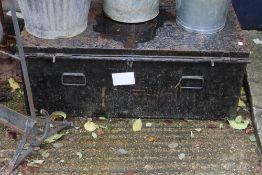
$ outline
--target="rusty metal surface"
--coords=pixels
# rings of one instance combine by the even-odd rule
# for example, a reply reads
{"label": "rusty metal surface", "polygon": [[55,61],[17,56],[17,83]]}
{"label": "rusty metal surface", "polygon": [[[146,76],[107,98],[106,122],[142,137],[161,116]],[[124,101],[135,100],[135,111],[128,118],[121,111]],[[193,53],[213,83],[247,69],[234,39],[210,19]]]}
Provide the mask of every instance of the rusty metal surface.
{"label": "rusty metal surface", "polygon": [[[86,31],[80,35],[69,39],[63,39],[49,40],[39,39],[29,34],[25,30],[23,33],[23,39],[26,52],[51,52],[60,53],[69,52],[70,50],[78,49],[77,54],[83,53],[84,51],[101,54],[117,54],[122,53],[119,51],[129,51],[125,53],[131,55],[143,53],[149,55],[155,55],[164,54],[162,55],[195,56],[208,56],[231,57],[243,57],[248,59],[249,51],[236,16],[232,7],[229,13],[228,21],[224,30],[216,34],[210,35],[193,34],[185,31],[176,25],[175,2],[170,0],[161,1],[160,13],[158,17],[148,22],[140,24],[126,24],[114,22],[105,16],[102,11],[102,2],[96,0],[92,2],[89,17],[89,23]],[[243,43],[243,46],[239,45],[239,41]]]}

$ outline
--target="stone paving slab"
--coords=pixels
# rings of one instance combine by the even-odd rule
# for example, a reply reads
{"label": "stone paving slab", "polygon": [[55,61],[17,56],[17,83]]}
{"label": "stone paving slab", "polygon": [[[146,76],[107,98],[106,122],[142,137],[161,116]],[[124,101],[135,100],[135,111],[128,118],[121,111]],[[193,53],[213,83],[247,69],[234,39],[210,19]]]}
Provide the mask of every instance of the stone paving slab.
{"label": "stone paving slab", "polygon": [[258,135],[260,139],[260,144],[262,141],[262,44],[257,44],[254,42],[254,38],[262,42],[262,32],[260,31],[245,31],[250,47],[251,51],[251,57],[252,63],[247,67],[248,79],[250,87],[252,99],[254,118],[254,122],[258,131]]}

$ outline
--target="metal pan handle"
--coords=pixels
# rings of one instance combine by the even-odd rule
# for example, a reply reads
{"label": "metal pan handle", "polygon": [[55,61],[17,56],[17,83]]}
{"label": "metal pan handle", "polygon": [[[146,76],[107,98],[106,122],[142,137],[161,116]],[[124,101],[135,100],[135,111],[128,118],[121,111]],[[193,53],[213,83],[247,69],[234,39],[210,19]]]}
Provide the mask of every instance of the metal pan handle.
{"label": "metal pan handle", "polygon": [[[86,83],[86,78],[85,74],[81,73],[63,73],[61,77],[61,81],[62,85],[67,86],[86,86],[87,82]],[[72,80],[68,82],[67,83],[66,78],[71,78]],[[74,79],[77,79],[81,81],[78,81],[75,83],[74,84]]]}
{"label": "metal pan handle", "polygon": [[[183,89],[199,90],[203,89],[204,81],[204,77],[202,76],[182,76],[180,82],[180,88]],[[189,81],[192,80],[198,83],[198,86],[191,86],[183,85],[183,82],[188,81]]]}

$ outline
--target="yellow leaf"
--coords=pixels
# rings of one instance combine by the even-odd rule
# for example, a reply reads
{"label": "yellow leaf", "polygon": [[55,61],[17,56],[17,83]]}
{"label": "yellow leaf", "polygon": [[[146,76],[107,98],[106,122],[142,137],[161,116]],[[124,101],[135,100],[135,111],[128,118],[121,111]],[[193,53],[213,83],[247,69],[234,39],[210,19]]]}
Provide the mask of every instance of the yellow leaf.
{"label": "yellow leaf", "polygon": [[244,101],[239,98],[238,107],[246,107],[246,105]]}
{"label": "yellow leaf", "polygon": [[139,119],[135,120],[133,124],[133,131],[136,132],[141,131],[142,127],[142,121],[140,117]]}
{"label": "yellow leaf", "polygon": [[92,132],[96,130],[96,129],[100,127],[94,123],[90,121],[86,122],[88,123],[85,123],[84,127],[88,132]]}
{"label": "yellow leaf", "polygon": [[64,119],[62,120],[66,119],[67,116],[65,112],[61,111],[56,111],[51,114],[51,119],[54,121],[58,119]]}
{"label": "yellow leaf", "polygon": [[12,92],[17,91],[15,90],[20,89],[20,87],[18,83],[12,78],[11,78],[9,79],[8,80],[9,84],[12,89]]}

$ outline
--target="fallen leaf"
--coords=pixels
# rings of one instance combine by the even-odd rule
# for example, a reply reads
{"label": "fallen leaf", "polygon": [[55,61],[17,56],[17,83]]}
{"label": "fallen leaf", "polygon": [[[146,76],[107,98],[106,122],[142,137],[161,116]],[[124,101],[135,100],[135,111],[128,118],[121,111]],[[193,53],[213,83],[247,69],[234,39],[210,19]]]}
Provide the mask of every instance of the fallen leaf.
{"label": "fallen leaf", "polygon": [[81,152],[78,152],[76,153],[80,160],[82,157],[83,157]]}
{"label": "fallen leaf", "polygon": [[100,128],[98,128],[97,133],[98,136],[103,136],[105,134],[104,129]]}
{"label": "fallen leaf", "polygon": [[218,128],[218,126],[214,124],[209,124],[208,123],[207,128],[213,129]]}
{"label": "fallen leaf", "polygon": [[91,132],[93,133],[91,134],[94,139],[97,139],[97,134],[95,132]]}
{"label": "fallen leaf", "polygon": [[190,132],[190,137],[191,139],[195,137],[193,131]]}
{"label": "fallen leaf", "polygon": [[53,147],[58,149],[63,147],[63,144],[61,143],[55,143],[54,142]]}
{"label": "fallen leaf", "polygon": [[52,143],[56,141],[61,138],[64,134],[60,133],[62,134],[60,134],[57,133],[49,137],[44,141],[47,143]]}
{"label": "fallen leaf", "polygon": [[244,119],[242,116],[237,116],[235,120],[228,120],[228,121],[230,125],[233,129],[242,130],[246,129],[248,126],[250,122],[248,119]]}
{"label": "fallen leaf", "polygon": [[66,119],[67,116],[65,112],[61,111],[56,111],[51,114],[51,118],[53,121],[58,120],[62,120]]}
{"label": "fallen leaf", "polygon": [[203,130],[200,128],[196,128],[195,131],[200,132]]}
{"label": "fallen leaf", "polygon": [[13,92],[17,90],[18,89],[20,89],[20,87],[18,83],[12,78],[10,78],[9,80],[8,78],[9,86],[13,89],[11,91]]}
{"label": "fallen leaf", "polygon": [[93,132],[94,131],[98,128],[100,127],[93,122],[89,121],[84,124],[84,128],[89,132]]}
{"label": "fallen leaf", "polygon": [[99,120],[107,120],[107,118],[105,117],[99,117]]}
{"label": "fallen leaf", "polygon": [[46,150],[40,155],[44,158],[48,158],[50,154],[49,154],[47,150]]}
{"label": "fallen leaf", "polygon": [[246,106],[245,102],[241,99],[239,97],[238,107],[242,107],[242,108],[246,107]]}
{"label": "fallen leaf", "polygon": [[158,139],[154,136],[148,136],[144,138],[146,139],[145,140],[149,142],[153,142],[157,140]]}
{"label": "fallen leaf", "polygon": [[17,139],[17,133],[13,131],[9,131],[9,129],[6,133],[8,138],[15,140]]}
{"label": "fallen leaf", "polygon": [[240,115],[236,117],[235,120],[236,123],[243,123],[244,120],[242,116]]}
{"label": "fallen leaf", "polygon": [[254,134],[252,134],[249,136],[249,140],[252,142],[256,142],[256,138]]}
{"label": "fallen leaf", "polygon": [[178,156],[180,160],[182,160],[187,156],[183,153],[180,153],[182,154],[178,154],[180,155]]}
{"label": "fallen leaf", "polygon": [[224,124],[222,123],[220,123],[219,128],[222,129],[224,128]]}
{"label": "fallen leaf", "polygon": [[173,143],[168,144],[168,147],[171,149],[177,148],[178,147],[178,143],[173,142]]}
{"label": "fallen leaf", "polygon": [[43,164],[44,162],[44,160],[33,160],[29,163],[36,164]]}
{"label": "fallen leaf", "polygon": [[109,127],[103,125],[99,125],[99,128],[106,129]]}
{"label": "fallen leaf", "polygon": [[128,153],[129,152],[125,149],[118,149],[117,153],[120,155],[127,155]]}
{"label": "fallen leaf", "polygon": [[135,120],[133,124],[133,131],[136,132],[141,131],[142,127],[142,121],[140,117],[139,119]]}
{"label": "fallen leaf", "polygon": [[245,131],[246,134],[253,134],[254,133],[254,129],[252,128],[247,128]]}
{"label": "fallen leaf", "polygon": [[152,125],[152,123],[146,123],[146,127],[151,127]]}

